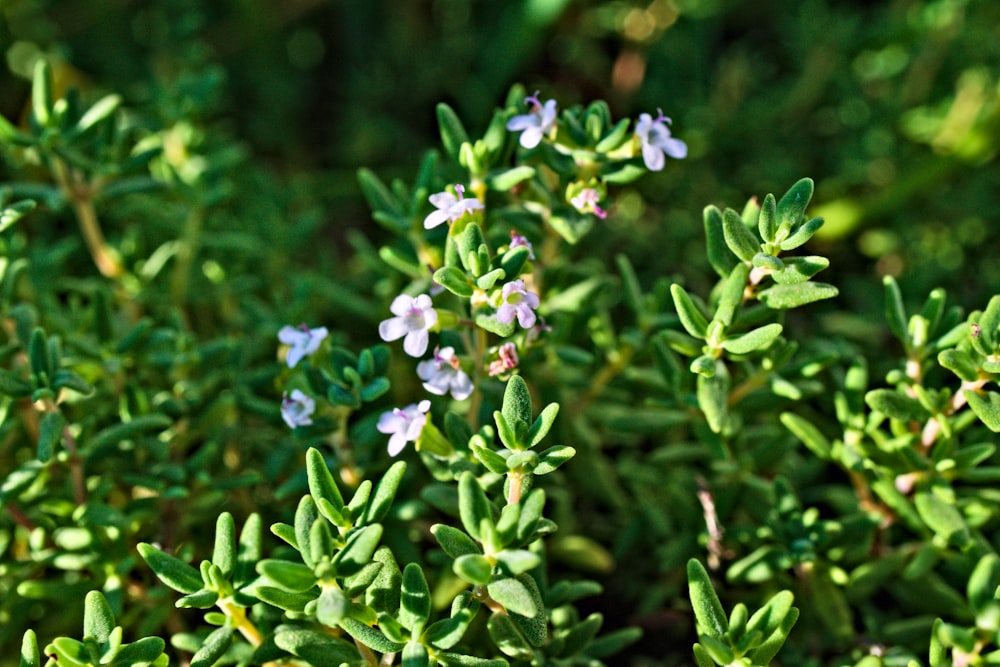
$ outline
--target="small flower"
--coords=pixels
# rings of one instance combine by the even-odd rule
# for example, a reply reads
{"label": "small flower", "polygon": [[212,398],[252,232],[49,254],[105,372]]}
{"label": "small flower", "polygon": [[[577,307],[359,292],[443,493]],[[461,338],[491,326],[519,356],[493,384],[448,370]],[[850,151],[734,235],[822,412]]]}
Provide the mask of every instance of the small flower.
{"label": "small flower", "polygon": [[499,307],[497,311],[497,320],[503,324],[510,324],[516,316],[520,325],[524,328],[530,328],[535,324],[536,315],[533,309],[539,307],[539,298],[537,294],[527,291],[523,280],[519,279],[505,284],[502,289],[501,295],[503,303]]}
{"label": "small flower", "polygon": [[306,324],[300,324],[298,328],[287,325],[281,328],[277,334],[280,342],[291,346],[285,358],[289,368],[294,368],[301,359],[316,352],[322,341],[329,335],[326,327],[311,329]]}
{"label": "small flower", "polygon": [[652,171],[662,170],[665,164],[665,154],[677,159],[684,159],[687,154],[687,145],[682,141],[672,137],[668,124],[671,123],[671,119],[663,115],[662,110],[658,109],[658,116],[655,120],[647,113],[640,114],[635,133],[641,143],[643,159],[647,168]]}
{"label": "small flower", "polygon": [[445,222],[455,222],[467,213],[471,213],[484,208],[482,203],[475,197],[463,198],[464,186],[459,184],[454,187],[458,197],[446,191],[430,195],[429,201],[438,209],[427,215],[423,223],[426,230],[433,228]]}
{"label": "small flower", "polygon": [[581,213],[592,213],[599,218],[603,219],[607,217],[607,212],[598,206],[601,196],[596,188],[585,188],[569,201]]}
{"label": "small flower", "polygon": [[310,397],[298,389],[294,389],[289,397],[287,393],[283,395],[281,406],[281,415],[286,424],[293,429],[299,426],[305,426],[313,423],[310,417],[315,412],[315,401]]}
{"label": "small flower", "polygon": [[435,348],[434,358],[420,362],[417,366],[417,375],[424,381],[423,386],[427,391],[437,395],[444,395],[450,391],[455,400],[464,400],[473,392],[473,385],[468,375],[461,369],[459,361],[452,347],[440,348]]}
{"label": "small flower", "polygon": [[501,345],[498,349],[498,358],[490,363],[488,369],[488,373],[491,377],[503,374],[517,367],[519,363],[519,359],[517,353],[515,343],[508,342]]}
{"label": "small flower", "polygon": [[529,149],[536,147],[540,142],[544,135],[548,134],[555,125],[557,103],[553,98],[542,104],[538,98],[538,90],[533,95],[525,99],[525,103],[530,105],[530,113],[512,117],[505,127],[510,131],[522,131],[519,142],[522,147]]}
{"label": "small flower", "polygon": [[428,330],[437,323],[437,314],[428,295],[423,294],[414,298],[404,294],[396,297],[390,307],[391,312],[397,316],[382,321],[379,325],[379,336],[386,341],[393,341],[405,336],[403,348],[407,354],[414,357],[421,357],[428,347]]}
{"label": "small flower", "polygon": [[533,250],[533,246],[527,239],[527,238],[521,235],[515,230],[511,230],[510,234],[511,240],[508,247],[511,249],[518,247],[526,247],[528,250],[530,259],[534,261],[535,257]]}
{"label": "small flower", "polygon": [[417,404],[411,404],[402,409],[396,408],[381,415],[377,424],[377,430],[385,434],[391,434],[388,445],[388,453],[393,457],[399,454],[409,441],[416,441],[420,436],[422,430],[427,421],[426,415],[430,408],[430,400],[424,400]]}

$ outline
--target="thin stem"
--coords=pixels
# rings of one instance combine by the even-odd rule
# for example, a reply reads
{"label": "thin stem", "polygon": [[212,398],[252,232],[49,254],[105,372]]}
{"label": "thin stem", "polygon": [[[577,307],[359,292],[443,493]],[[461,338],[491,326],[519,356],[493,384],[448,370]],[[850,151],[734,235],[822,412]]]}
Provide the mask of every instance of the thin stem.
{"label": "thin stem", "polygon": [[107,244],[93,203],[94,186],[84,183],[78,175],[71,174],[64,161],[58,157],[52,157],[52,172],[60,188],[68,199],[74,211],[86,244],[99,271],[105,276],[111,278],[120,278],[124,273],[124,269]]}
{"label": "thin stem", "polygon": [[519,502],[522,494],[524,478],[524,474],[517,472],[508,472],[507,474],[509,485],[509,491],[507,501],[508,506]]}
{"label": "thin stem", "polygon": [[21,510],[19,506],[12,502],[6,504],[6,506],[14,521],[29,531],[33,531],[38,526]]}

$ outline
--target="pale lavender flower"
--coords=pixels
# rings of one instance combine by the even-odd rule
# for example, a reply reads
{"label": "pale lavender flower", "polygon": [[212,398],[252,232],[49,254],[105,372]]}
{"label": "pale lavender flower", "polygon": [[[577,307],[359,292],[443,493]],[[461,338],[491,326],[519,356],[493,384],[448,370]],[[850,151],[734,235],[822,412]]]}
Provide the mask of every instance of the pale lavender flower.
{"label": "pale lavender flower", "polygon": [[328,335],[328,331],[326,327],[311,329],[306,324],[300,324],[298,328],[287,325],[281,328],[277,334],[280,342],[291,346],[286,357],[286,362],[290,368],[295,367],[300,360],[316,352],[322,342]]}
{"label": "pale lavender flower", "polygon": [[473,393],[473,384],[468,375],[461,369],[459,360],[452,347],[435,348],[433,359],[422,361],[417,366],[417,374],[423,382],[423,387],[428,391],[437,395],[444,395],[450,391],[454,399],[463,400]]}
{"label": "pale lavender flower", "polygon": [[484,208],[482,203],[475,197],[463,198],[464,186],[460,185],[454,185],[457,196],[447,191],[440,192],[429,196],[429,200],[437,209],[426,216],[423,224],[425,229],[430,229],[436,227],[445,222],[455,222],[465,215]]}
{"label": "pale lavender flower", "polygon": [[391,312],[397,316],[382,321],[379,325],[379,336],[386,341],[393,341],[405,336],[403,348],[407,354],[414,357],[422,357],[428,346],[428,330],[437,323],[437,312],[433,309],[430,297],[424,294],[414,297],[404,294],[396,297],[390,307]]}
{"label": "pale lavender flower", "polygon": [[298,389],[294,389],[289,397],[287,393],[283,395],[281,406],[281,415],[286,424],[293,429],[299,426],[305,426],[313,423],[310,417],[315,410],[315,401],[310,397]]}
{"label": "pale lavender flower", "polygon": [[518,366],[519,362],[515,344],[510,341],[501,345],[498,349],[498,358],[490,363],[488,369],[489,376],[497,376],[512,370]]}
{"label": "pale lavender flower", "polygon": [[538,90],[533,95],[525,99],[525,103],[530,105],[530,113],[512,117],[505,127],[510,131],[522,131],[519,142],[522,147],[529,149],[536,147],[544,136],[554,127],[556,120],[556,101],[551,99],[542,104],[538,98]]}
{"label": "pale lavender flower", "polygon": [[668,125],[672,120],[662,114],[662,110],[658,109],[658,117],[654,120],[649,113],[640,114],[635,133],[640,139],[643,157],[646,167],[652,171],[662,170],[665,164],[665,154],[677,159],[685,158],[687,154],[687,147],[684,142],[672,136]]}
{"label": "pale lavender flower", "polygon": [[402,409],[396,408],[381,415],[377,424],[377,430],[385,434],[391,434],[388,445],[388,453],[393,457],[399,454],[408,441],[417,441],[427,420],[426,416],[430,409],[430,400],[424,400],[417,404],[411,404]]}
{"label": "pale lavender flower", "polygon": [[511,240],[508,247],[511,249],[518,247],[526,247],[528,250],[530,259],[534,261],[535,257],[533,250],[533,246],[527,238],[521,235],[515,230],[511,230],[510,234]]}
{"label": "pale lavender flower", "polygon": [[519,323],[523,328],[530,328],[535,324],[536,316],[534,309],[539,306],[539,298],[537,294],[527,291],[523,280],[518,279],[504,285],[501,292],[502,302],[497,311],[497,320],[503,324],[510,324],[516,316]]}
{"label": "pale lavender flower", "polygon": [[607,217],[607,211],[603,210],[598,204],[600,200],[601,196],[597,189],[593,188],[585,188],[569,201],[581,213],[592,213],[599,218],[603,219]]}

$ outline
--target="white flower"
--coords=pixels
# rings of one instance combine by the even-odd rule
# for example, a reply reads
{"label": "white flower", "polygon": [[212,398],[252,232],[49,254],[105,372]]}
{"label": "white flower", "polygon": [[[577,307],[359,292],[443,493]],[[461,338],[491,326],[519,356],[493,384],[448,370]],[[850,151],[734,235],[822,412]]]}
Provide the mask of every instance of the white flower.
{"label": "white flower", "polygon": [[283,395],[281,406],[281,415],[285,422],[290,428],[294,429],[299,426],[305,426],[313,423],[310,417],[315,410],[315,401],[310,397],[298,389],[294,389],[291,393],[291,396]]}
{"label": "white flower", "polygon": [[397,316],[383,321],[379,324],[379,336],[386,341],[393,341],[405,336],[403,348],[407,354],[414,357],[421,357],[428,347],[428,330],[437,323],[437,314],[428,295],[422,294],[415,298],[404,294],[396,297],[390,307],[391,312]]}
{"label": "white flower", "polygon": [[417,441],[427,420],[426,415],[430,408],[430,401],[424,400],[417,404],[411,404],[402,409],[396,408],[381,415],[377,424],[377,430],[386,434],[391,434],[388,445],[388,453],[392,456],[398,455],[409,441]]}
{"label": "white flower", "polygon": [[424,381],[423,386],[427,391],[437,395],[444,395],[450,391],[455,400],[464,400],[473,392],[473,385],[468,375],[461,369],[459,361],[452,347],[446,347],[441,349],[435,348],[434,358],[420,362],[417,366],[417,375]]}
{"label": "white flower", "polygon": [[311,329],[302,323],[298,328],[287,325],[279,329],[278,336],[280,342],[291,346],[285,358],[289,368],[294,368],[301,359],[316,352],[322,341],[329,335],[326,327]]}
{"label": "white flower", "polygon": [[593,188],[585,188],[569,201],[581,213],[592,213],[599,218],[603,219],[607,217],[607,212],[598,205],[601,196],[597,189]]}
{"label": "white flower", "polygon": [[677,159],[681,159],[687,156],[687,145],[682,141],[672,137],[668,125],[672,121],[663,115],[662,110],[658,110],[658,116],[655,120],[647,113],[640,114],[635,133],[640,140],[644,162],[647,168],[652,171],[662,170],[665,164],[665,154]]}
{"label": "white flower", "polygon": [[522,147],[529,149],[536,147],[544,136],[549,133],[556,123],[556,101],[551,99],[542,104],[537,97],[537,90],[534,95],[525,99],[525,103],[531,105],[531,111],[527,114],[518,115],[511,118],[505,127],[510,131],[522,131],[519,142]]}
{"label": "white flower", "polygon": [[519,279],[505,284],[502,289],[502,296],[503,302],[497,310],[497,320],[503,324],[510,324],[516,316],[518,321],[523,328],[530,328],[535,324],[536,315],[533,309],[539,307],[539,298],[537,294],[527,291],[523,280]]}
{"label": "white flower", "polygon": [[464,186],[460,185],[454,185],[457,196],[446,191],[430,195],[429,201],[438,209],[427,215],[423,224],[426,229],[434,228],[445,222],[455,222],[464,215],[484,208],[482,203],[475,197],[463,198]]}

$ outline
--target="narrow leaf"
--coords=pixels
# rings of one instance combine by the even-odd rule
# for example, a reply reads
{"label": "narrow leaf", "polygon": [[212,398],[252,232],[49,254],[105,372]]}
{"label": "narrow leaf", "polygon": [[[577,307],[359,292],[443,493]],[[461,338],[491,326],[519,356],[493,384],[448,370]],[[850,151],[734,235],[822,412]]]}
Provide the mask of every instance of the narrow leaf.
{"label": "narrow leaf", "polygon": [[746,226],[738,213],[728,207],[723,214],[723,230],[726,244],[733,253],[742,261],[749,262],[760,252],[760,242]]}
{"label": "narrow leaf", "polygon": [[720,638],[728,631],[728,621],[724,611],[707,572],[702,564],[697,559],[690,559],[687,564],[687,573],[689,588],[689,594],[697,623],[699,634]]}
{"label": "narrow leaf", "polygon": [[708,322],[705,316],[680,284],[673,284],[670,289],[672,297],[682,325],[690,335],[704,340],[707,335]]}

